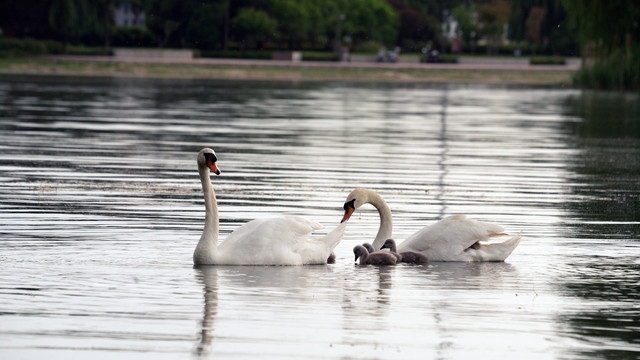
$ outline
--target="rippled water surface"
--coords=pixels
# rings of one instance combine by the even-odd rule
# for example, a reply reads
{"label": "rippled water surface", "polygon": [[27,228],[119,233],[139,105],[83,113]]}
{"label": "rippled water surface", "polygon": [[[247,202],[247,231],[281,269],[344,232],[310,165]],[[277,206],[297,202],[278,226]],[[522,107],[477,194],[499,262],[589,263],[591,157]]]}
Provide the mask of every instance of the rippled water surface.
{"label": "rippled water surface", "polygon": [[[637,95],[537,88],[321,83],[211,82],[126,79],[3,78],[0,87],[0,358],[305,358],[538,358],[542,359],[633,358],[640,356],[640,103]],[[477,219],[501,223],[509,233],[523,232],[523,241],[505,263],[449,263],[381,268],[353,266],[352,246],[374,238],[379,220],[373,207],[362,207],[350,220],[334,265],[298,267],[192,267],[191,255],[203,228],[204,208],[195,159],[200,147],[215,147],[223,174],[213,179],[220,207],[221,239],[245,221],[277,213],[303,215],[324,224],[327,232],[340,222],[345,197],[354,187],[367,186],[383,194],[394,214],[394,237],[399,240],[445,216],[464,213]]]}

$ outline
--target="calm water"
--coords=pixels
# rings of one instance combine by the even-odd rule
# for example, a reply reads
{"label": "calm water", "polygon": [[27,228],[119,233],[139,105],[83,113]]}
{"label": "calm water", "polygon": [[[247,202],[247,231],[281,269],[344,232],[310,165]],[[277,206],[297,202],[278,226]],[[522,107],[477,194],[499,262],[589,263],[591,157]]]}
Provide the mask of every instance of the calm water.
{"label": "calm water", "polygon": [[[639,358],[640,354],[640,100],[637,95],[606,94],[557,89],[492,87],[323,83],[265,83],[46,78],[5,78],[0,86],[0,358],[296,358],[538,358],[542,359]],[[354,187],[367,186],[383,194],[394,213],[394,238],[402,240],[419,228],[445,216],[462,213],[503,224],[509,233],[523,231],[524,239],[506,263],[433,263],[427,266],[354,267],[351,247],[374,238],[379,221],[373,207],[364,207],[352,217],[334,265],[299,267],[192,267],[191,257],[203,226],[204,209],[194,156],[202,146],[215,147],[223,175],[213,178],[220,205],[222,239],[242,222],[275,213],[299,214],[322,222],[328,231],[340,222],[344,198]]]}

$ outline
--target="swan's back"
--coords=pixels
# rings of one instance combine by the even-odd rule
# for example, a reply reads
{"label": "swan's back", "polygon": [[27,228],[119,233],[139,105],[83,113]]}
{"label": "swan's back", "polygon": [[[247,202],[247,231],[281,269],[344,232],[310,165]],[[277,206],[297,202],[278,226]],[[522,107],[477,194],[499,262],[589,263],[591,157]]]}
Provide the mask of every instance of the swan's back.
{"label": "swan's back", "polygon": [[[497,224],[482,222],[468,218],[463,215],[456,215],[444,219],[426,227],[417,232],[412,235],[398,246],[398,252],[413,251],[421,253],[425,255],[432,261],[481,261],[481,259],[476,259],[472,258],[473,253],[464,251],[479,241],[485,241],[492,237],[504,235],[504,228]],[[494,248],[494,252],[499,251]]]}
{"label": "swan's back", "polygon": [[289,215],[273,218],[256,219],[238,228],[225,239],[218,247],[218,264],[264,265],[296,265],[325,263],[328,257],[344,234],[344,226],[340,226],[324,237],[316,239],[309,238],[312,232],[323,229],[321,224],[298,216]]}

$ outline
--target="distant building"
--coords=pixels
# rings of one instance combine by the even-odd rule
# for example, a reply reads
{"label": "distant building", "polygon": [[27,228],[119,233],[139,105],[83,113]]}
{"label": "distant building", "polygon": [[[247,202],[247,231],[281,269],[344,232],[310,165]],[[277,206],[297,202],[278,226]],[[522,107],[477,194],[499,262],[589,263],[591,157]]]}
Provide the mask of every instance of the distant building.
{"label": "distant building", "polygon": [[116,26],[125,27],[145,27],[145,21],[146,19],[144,11],[139,6],[132,4],[128,2],[122,2],[115,10],[115,22]]}
{"label": "distant building", "polygon": [[445,16],[444,20],[441,24],[441,28],[443,37],[449,40],[453,40],[459,36],[458,29],[458,23],[452,16],[447,13]]}

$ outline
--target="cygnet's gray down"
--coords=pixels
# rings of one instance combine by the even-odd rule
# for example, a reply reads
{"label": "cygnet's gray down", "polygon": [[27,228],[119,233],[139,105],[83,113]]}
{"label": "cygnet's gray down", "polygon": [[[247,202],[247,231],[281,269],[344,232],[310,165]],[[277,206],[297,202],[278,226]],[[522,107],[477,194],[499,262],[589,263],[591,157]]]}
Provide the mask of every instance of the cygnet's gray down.
{"label": "cygnet's gray down", "polygon": [[392,239],[387,239],[380,249],[389,248],[391,253],[398,254],[401,258],[397,261],[401,262],[417,264],[424,264],[428,263],[428,258],[424,255],[420,253],[411,251],[401,252],[403,253],[397,253],[396,242]]}
{"label": "cygnet's gray down", "polygon": [[375,250],[371,244],[366,242],[361,245],[366,248],[369,254],[373,253],[374,251],[375,253]]}
{"label": "cygnet's gray down", "polygon": [[370,254],[365,247],[361,245],[358,245],[353,248],[356,262],[360,258],[360,265],[395,265],[397,261],[397,258],[389,252],[375,252]]}
{"label": "cygnet's gray down", "polygon": [[[370,255],[377,251],[375,249],[370,243],[363,243],[362,246],[366,248]],[[397,262],[401,262],[402,258],[402,256],[396,252],[389,252],[396,257]]]}

